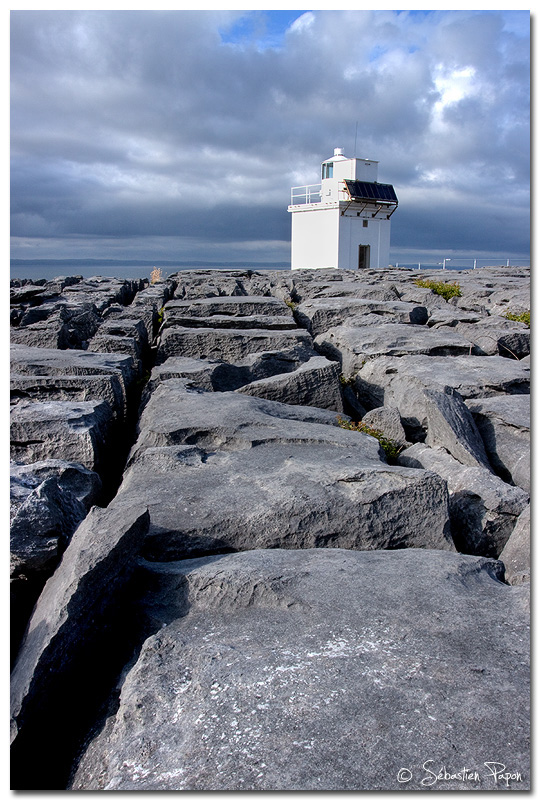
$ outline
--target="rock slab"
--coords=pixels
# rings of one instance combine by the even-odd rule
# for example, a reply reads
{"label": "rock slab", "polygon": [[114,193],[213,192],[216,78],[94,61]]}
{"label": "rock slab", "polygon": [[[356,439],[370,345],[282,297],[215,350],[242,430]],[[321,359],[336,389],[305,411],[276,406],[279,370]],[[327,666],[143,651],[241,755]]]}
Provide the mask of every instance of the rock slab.
{"label": "rock slab", "polygon": [[[445,766],[454,773],[467,766],[479,772],[471,789],[507,788],[503,780],[497,785],[484,762],[500,762],[516,777],[508,785],[515,790],[529,787],[528,728],[527,613],[523,606],[523,589],[502,584],[500,562],[448,553],[413,550],[362,553],[340,550],[302,551],[257,551],[156,566],[151,576],[155,595],[147,610],[163,627],[145,642],[138,660],[123,682],[117,711],[85,752],[70,788],[75,790],[298,791],[400,790],[404,774],[408,789],[426,789],[425,780]],[[434,788],[466,788],[441,783]],[[427,760],[434,769],[426,771],[422,766]]]}

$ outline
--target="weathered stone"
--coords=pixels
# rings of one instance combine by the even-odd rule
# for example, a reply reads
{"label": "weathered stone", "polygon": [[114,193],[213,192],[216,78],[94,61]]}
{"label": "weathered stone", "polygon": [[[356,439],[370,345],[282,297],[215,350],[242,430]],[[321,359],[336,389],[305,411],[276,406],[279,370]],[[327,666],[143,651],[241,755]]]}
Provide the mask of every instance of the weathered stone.
{"label": "weathered stone", "polygon": [[454,328],[460,323],[466,323],[470,324],[475,323],[487,318],[487,314],[480,313],[461,310],[450,304],[446,303],[441,307],[437,307],[430,309],[430,315],[427,323],[428,327],[449,327]]}
{"label": "weathered stone", "polygon": [[494,469],[503,479],[512,482],[530,493],[530,395],[518,395],[472,399],[466,402],[484,442],[485,448]]}
{"label": "weathered stone", "polygon": [[162,363],[171,356],[188,356],[194,358],[220,359],[234,362],[254,353],[270,350],[282,350],[297,346],[311,346],[311,336],[305,330],[276,331],[260,329],[256,330],[235,330],[173,327],[166,329],[162,334],[157,356],[157,362]]}
{"label": "weathered stone", "polygon": [[505,564],[505,579],[511,585],[517,585],[530,581],[530,562],[531,558],[530,549],[530,506],[528,505],[522,512],[500,556],[501,561]]}
{"label": "weathered stone", "polygon": [[125,390],[120,374],[116,372],[111,374],[89,375],[25,375],[11,374],[10,381],[10,389],[11,403],[15,404],[21,400],[35,400],[42,401],[65,400],[73,402],[92,400],[103,400],[108,403],[116,419],[124,419],[127,411]]}
{"label": "weathered stone", "polygon": [[160,384],[152,394],[141,415],[138,426],[138,438],[129,457],[132,463],[145,448],[184,444],[194,444],[211,452],[221,448],[243,450],[259,446],[265,442],[290,444],[295,443],[308,444],[363,441],[365,447],[369,447],[373,457],[379,459],[378,443],[372,438],[339,428],[337,421],[338,415],[333,411],[314,407],[285,404],[234,392],[207,392],[190,389],[187,379],[170,379]]}
{"label": "weathered stone", "polygon": [[456,325],[455,330],[461,335],[475,345],[481,355],[499,355],[509,358],[522,358],[530,353],[530,333],[525,324],[513,322],[496,316],[492,316],[474,324],[461,322]]}
{"label": "weathered stone", "polygon": [[[117,669],[112,652],[107,654],[105,644],[111,645],[111,633],[107,634],[108,626],[117,619],[117,610],[148,527],[148,513],[138,504],[117,511],[113,505],[104,510],[94,507],[75,532],[59,566],[46,584],[33,613],[12,675],[11,694],[13,753],[12,783],[22,788],[51,787],[47,774],[28,773],[26,755],[30,752],[41,769],[61,746],[72,746],[71,742],[66,741],[64,727],[69,724],[74,731],[77,726],[77,715],[88,716],[87,702],[96,701],[95,690],[105,672],[111,680],[110,667]],[[80,675],[92,663],[91,679],[81,692]],[[96,661],[97,651],[110,661],[102,664]],[[118,639],[119,633],[116,628],[114,634]]]}
{"label": "weathered stone", "polygon": [[[524,588],[504,585],[500,562],[438,551],[355,552],[339,550],[255,551],[147,567],[150,590],[146,607],[158,632],[146,640],[137,662],[123,680],[118,708],[85,751],[70,788],[76,790],[295,791],[396,791],[405,784],[409,789],[444,788],[506,789],[507,784],[483,763],[494,759],[515,777],[507,780],[511,789],[527,789],[530,784],[528,709],[528,616],[523,603]],[[457,773],[465,766],[473,774],[470,782],[436,782],[439,770]]]}
{"label": "weathered stone", "polygon": [[111,432],[112,410],[106,401],[82,401],[78,402],[62,401],[39,402],[22,400],[10,410],[10,418],[11,456],[16,460],[26,463],[47,458],[56,458],[79,463],[86,467],[99,473],[106,459],[107,439]]}
{"label": "weathered stone", "polygon": [[387,407],[382,406],[371,410],[363,415],[362,422],[379,431],[388,439],[403,447],[407,444],[405,432],[401,421],[401,417],[397,408]]}
{"label": "weathered stone", "polygon": [[331,409],[337,412],[344,412],[339,380],[340,372],[338,365],[321,356],[317,356],[302,364],[294,371],[256,380],[236,390],[239,392],[271,400],[296,405],[309,405]]}
{"label": "weathered stone", "polygon": [[519,314],[529,311],[531,306],[530,286],[528,281],[525,286],[521,286],[513,288],[506,287],[492,293],[489,298],[489,311],[493,314],[503,315],[508,312]]}
{"label": "weathered stone", "polygon": [[170,316],[166,313],[162,330],[175,326],[193,328],[210,328],[221,329],[250,330],[260,329],[271,330],[289,330],[297,327],[292,315],[273,316],[255,315],[249,316],[245,315],[233,316],[215,314],[209,317],[192,316],[186,315],[182,316],[178,312]]}
{"label": "weathered stone", "polygon": [[101,481],[98,475],[77,463],[64,461],[56,459],[48,459],[28,464],[22,464],[15,462],[10,462],[10,515],[12,519],[18,510],[33,490],[40,486],[47,479],[53,477],[62,490],[68,492],[78,499],[87,510],[97,502],[101,489]]}
{"label": "weathered stone", "polygon": [[[301,303],[308,300],[326,297],[330,298],[347,297],[367,300],[386,301],[395,301],[401,299],[397,296],[394,286],[388,281],[379,281],[371,284],[361,280],[351,280],[355,273],[347,272],[347,279],[337,279],[337,275],[332,276],[333,280],[325,279],[321,276],[299,276],[295,270],[294,281],[294,290]],[[311,277],[311,281],[305,280]]]}
{"label": "weathered stone", "polygon": [[160,382],[173,378],[187,378],[191,386],[210,391],[233,391],[249,383],[285,373],[292,373],[309,360],[318,356],[309,344],[303,343],[299,346],[277,351],[264,351],[247,356],[234,364],[214,359],[197,359],[186,357],[172,357],[153,368],[145,393],[146,400]]}
{"label": "weathered stone", "polygon": [[528,394],[530,387],[530,367],[524,360],[517,361],[496,356],[477,357],[473,356],[457,356],[450,358],[420,355],[412,356],[399,357],[385,356],[368,360],[358,373],[355,383],[360,402],[371,408],[382,405],[389,396],[398,390],[398,384],[407,379],[414,379],[425,387],[444,390],[446,386],[455,389],[464,399],[486,397],[507,394]]}
{"label": "weathered stone", "polygon": [[458,392],[448,387],[443,391],[436,389],[422,389],[425,412],[426,444],[437,447],[442,446],[462,464],[472,466],[482,466],[491,471],[490,463],[485,451],[482,439],[479,433],[469,410]]}
{"label": "weathered stone", "polygon": [[292,319],[292,313],[282,300],[271,297],[246,295],[233,297],[225,296],[204,298],[183,301],[173,300],[167,303],[165,307],[165,321],[169,320],[173,325],[176,317],[185,318],[185,317],[206,318],[216,315],[220,317],[225,316],[231,317],[272,316],[279,317],[286,316]]}
{"label": "weathered stone", "polygon": [[12,327],[10,330],[10,340],[12,344],[26,346],[34,348],[38,347],[65,349],[65,324],[61,316],[59,311],[52,314],[45,320],[21,327]]}
{"label": "weathered stone", "polygon": [[447,482],[450,499],[450,513],[453,541],[460,552],[498,558],[516,524],[516,520],[528,503],[528,494],[517,487],[510,486],[489,471],[479,466],[465,467],[442,448],[433,448],[419,443],[412,446],[398,456],[397,463],[403,466],[427,469],[438,474]]}
{"label": "weathered stone", "polygon": [[333,298],[329,298],[309,300],[299,305],[295,310],[295,316],[298,322],[310,332],[313,336],[317,336],[333,327],[344,324],[354,327],[353,318],[360,318],[365,315],[374,315],[379,317],[379,322],[393,321],[398,323],[425,324],[428,319],[427,309],[423,306],[396,301],[380,301],[351,298]]}
{"label": "weathered stone", "polygon": [[11,345],[10,352],[11,371],[20,375],[84,375],[117,374],[121,377],[126,389],[130,386],[136,375],[133,360],[130,356],[120,354],[96,353],[86,351],[66,350],[61,350],[37,347],[28,347],[21,345]]}
{"label": "weathered stone", "polygon": [[[330,543],[358,547],[449,546],[446,533],[445,484],[428,473],[413,474],[382,463],[383,455],[376,438],[337,427],[337,414],[321,409],[286,405],[235,393],[186,392],[185,382],[173,379],[160,384],[142,413],[139,435],[117,500],[129,503],[132,496],[146,497],[152,520],[150,539],[157,559],[162,553],[203,552],[225,548],[323,546]],[[178,445],[197,445],[198,451],[178,449]]]}
{"label": "weathered stone", "polygon": [[334,360],[341,361],[343,375],[352,376],[369,360],[381,356],[427,355],[432,356],[454,356],[469,353],[470,345],[465,339],[452,331],[430,329],[425,326],[406,324],[383,324],[376,326],[351,327],[341,326],[332,328],[315,338],[315,346],[321,353]]}

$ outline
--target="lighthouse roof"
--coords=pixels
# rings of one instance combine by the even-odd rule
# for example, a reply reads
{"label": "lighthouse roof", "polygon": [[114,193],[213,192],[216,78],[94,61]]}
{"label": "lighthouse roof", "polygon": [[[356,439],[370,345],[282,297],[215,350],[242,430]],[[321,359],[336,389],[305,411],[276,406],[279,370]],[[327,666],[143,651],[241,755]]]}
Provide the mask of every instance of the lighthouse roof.
{"label": "lighthouse roof", "polygon": [[340,161],[347,160],[343,153],[343,148],[334,148],[334,155],[323,162],[324,163],[330,163]]}

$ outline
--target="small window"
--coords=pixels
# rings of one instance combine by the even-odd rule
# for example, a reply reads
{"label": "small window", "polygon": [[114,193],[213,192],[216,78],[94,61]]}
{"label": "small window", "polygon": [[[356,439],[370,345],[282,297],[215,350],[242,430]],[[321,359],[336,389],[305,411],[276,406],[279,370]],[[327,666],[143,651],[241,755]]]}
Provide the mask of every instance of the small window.
{"label": "small window", "polygon": [[323,163],[322,168],[322,179],[331,178],[333,177],[333,163]]}
{"label": "small window", "polygon": [[363,221],[363,227],[366,228],[368,227],[368,221],[369,220],[365,219]]}

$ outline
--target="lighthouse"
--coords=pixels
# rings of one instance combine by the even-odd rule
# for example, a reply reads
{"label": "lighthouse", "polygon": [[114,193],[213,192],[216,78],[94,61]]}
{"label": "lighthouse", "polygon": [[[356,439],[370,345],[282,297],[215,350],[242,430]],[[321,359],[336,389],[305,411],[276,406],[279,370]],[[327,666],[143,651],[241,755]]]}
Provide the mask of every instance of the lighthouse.
{"label": "lighthouse", "polygon": [[291,204],[287,207],[292,216],[291,269],[333,268],[348,269],[361,269],[387,267],[389,262],[391,216],[397,208],[398,202],[393,186],[377,182],[378,162],[370,159],[346,158],[341,148],[335,148],[333,156],[322,163],[320,184],[291,188]]}

